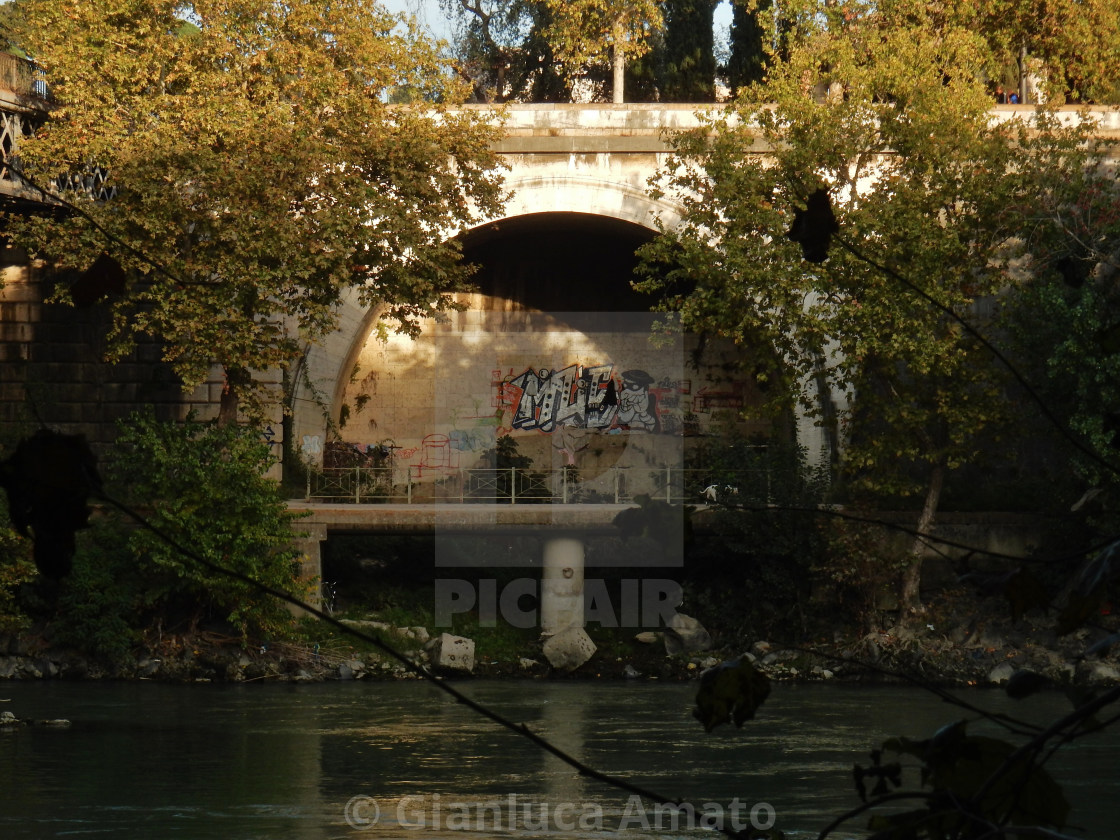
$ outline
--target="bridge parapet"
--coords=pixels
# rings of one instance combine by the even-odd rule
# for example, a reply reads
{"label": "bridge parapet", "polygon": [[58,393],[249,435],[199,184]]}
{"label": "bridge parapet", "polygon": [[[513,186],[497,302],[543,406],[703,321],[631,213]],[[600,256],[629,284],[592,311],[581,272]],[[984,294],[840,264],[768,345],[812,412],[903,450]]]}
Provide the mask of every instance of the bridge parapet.
{"label": "bridge parapet", "polygon": [[7,53],[0,53],[0,199],[18,202],[39,202],[39,192],[28,188],[11,168],[18,160],[19,146],[22,138],[32,133],[37,125],[45,119],[48,105],[46,79],[30,62]]}

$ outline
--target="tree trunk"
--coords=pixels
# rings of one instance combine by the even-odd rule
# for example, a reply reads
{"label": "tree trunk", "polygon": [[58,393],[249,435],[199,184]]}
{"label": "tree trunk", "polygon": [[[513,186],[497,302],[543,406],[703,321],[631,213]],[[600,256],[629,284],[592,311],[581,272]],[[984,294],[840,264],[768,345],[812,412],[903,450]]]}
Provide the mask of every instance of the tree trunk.
{"label": "tree trunk", "polygon": [[226,382],[222,392],[217,420],[219,426],[225,426],[237,423],[241,389],[251,381],[250,373],[245,369],[240,367],[224,367],[225,378]]}
{"label": "tree trunk", "polygon": [[625,100],[624,94],[625,76],[625,55],[622,48],[625,38],[625,34],[622,21],[618,20],[614,23],[613,36],[612,61],[613,68],[612,89],[612,103],[621,105]]}
{"label": "tree trunk", "polygon": [[[922,556],[925,544],[919,535],[914,540],[910,552],[909,561],[904,570],[900,598],[900,605],[904,621],[906,616],[924,613],[920,595]],[[919,534],[929,534],[934,522],[945,475],[945,462],[939,461],[933,466],[925,499],[916,529]]]}
{"label": "tree trunk", "polygon": [[1027,48],[1024,41],[1021,45],[1018,60],[1018,73],[1019,81],[1018,85],[1019,101],[1022,104],[1026,104],[1030,101],[1028,64],[1027,57]]}

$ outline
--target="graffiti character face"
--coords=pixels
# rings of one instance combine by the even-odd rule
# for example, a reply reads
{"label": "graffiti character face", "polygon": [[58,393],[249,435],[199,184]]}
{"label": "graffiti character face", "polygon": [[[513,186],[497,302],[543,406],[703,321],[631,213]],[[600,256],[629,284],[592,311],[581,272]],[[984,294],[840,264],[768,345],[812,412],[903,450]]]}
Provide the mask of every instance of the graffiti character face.
{"label": "graffiti character face", "polygon": [[653,412],[652,397],[648,389],[654,380],[645,370],[629,370],[622,374],[623,389],[619,399],[620,407],[618,418],[620,423],[633,429],[652,430],[656,428],[657,422]]}

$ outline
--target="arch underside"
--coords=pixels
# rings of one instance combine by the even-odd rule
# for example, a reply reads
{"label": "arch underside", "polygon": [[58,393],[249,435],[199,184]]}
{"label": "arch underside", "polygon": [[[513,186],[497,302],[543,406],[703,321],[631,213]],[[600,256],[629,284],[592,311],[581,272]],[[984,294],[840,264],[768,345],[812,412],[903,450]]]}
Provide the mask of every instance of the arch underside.
{"label": "arch underside", "polygon": [[[353,295],[339,310],[339,329],[308,351],[292,403],[294,443],[307,460],[320,463],[325,444],[338,429],[342,439],[361,447],[388,444],[420,475],[474,466],[502,434],[511,434],[536,463],[595,470],[610,465],[682,463],[682,437],[705,434],[737,415],[756,395],[749,377],[719,373],[734,368],[732,356],[713,356],[707,369],[690,369],[684,344],[660,353],[649,346],[651,301],[631,289],[636,248],[655,234],[658,218],[668,225],[677,220],[676,208],[658,204],[631,187],[583,178],[576,190],[564,191],[553,177],[516,179],[507,215],[460,234],[465,259],[479,266],[476,293],[458,298],[467,311],[452,314],[446,323],[426,325],[419,343],[396,335],[384,343],[373,337],[379,312],[360,306]],[[797,424],[798,439],[813,452],[824,444],[813,424],[802,417]],[[551,390],[565,394],[559,412],[538,394]],[[765,433],[763,424],[741,424],[743,434]]]}

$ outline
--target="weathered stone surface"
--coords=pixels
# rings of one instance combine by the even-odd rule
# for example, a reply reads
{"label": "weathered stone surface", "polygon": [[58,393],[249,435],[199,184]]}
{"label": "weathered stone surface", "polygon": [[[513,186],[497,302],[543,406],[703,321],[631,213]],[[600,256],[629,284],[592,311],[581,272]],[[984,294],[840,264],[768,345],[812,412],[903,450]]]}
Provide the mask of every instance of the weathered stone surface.
{"label": "weathered stone surface", "polygon": [[710,634],[696,619],[680,613],[676,613],[671,618],[668,626],[664,632],[664,643],[667,654],[689,653],[707,650],[711,647],[712,641]]}
{"label": "weathered stone surface", "polygon": [[595,645],[582,627],[569,627],[548,639],[543,646],[543,652],[552,667],[562,670],[573,670],[581,666],[593,656],[597,649]]}
{"label": "weathered stone surface", "polygon": [[1011,662],[1002,662],[992,668],[988,675],[988,682],[995,684],[1002,684],[1007,682],[1017,670]]}
{"label": "weathered stone surface", "polygon": [[1083,662],[1077,670],[1077,675],[1081,681],[1090,685],[1114,685],[1120,682],[1120,671],[1111,663],[1096,661],[1094,662]]}
{"label": "weathered stone surface", "polygon": [[446,633],[443,633],[435,639],[430,651],[431,663],[434,668],[442,670],[469,673],[473,671],[475,664],[475,642],[470,639]]}
{"label": "weathered stone surface", "polygon": [[396,629],[390,624],[386,622],[374,620],[348,619],[340,619],[341,623],[354,628],[365,631],[371,630],[376,631],[392,631]]}

